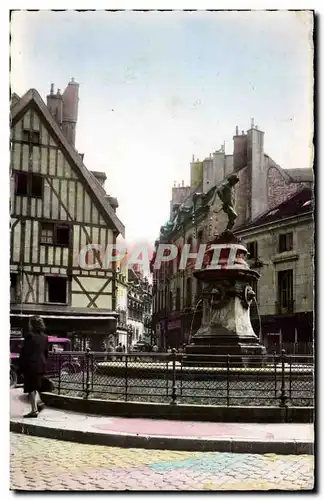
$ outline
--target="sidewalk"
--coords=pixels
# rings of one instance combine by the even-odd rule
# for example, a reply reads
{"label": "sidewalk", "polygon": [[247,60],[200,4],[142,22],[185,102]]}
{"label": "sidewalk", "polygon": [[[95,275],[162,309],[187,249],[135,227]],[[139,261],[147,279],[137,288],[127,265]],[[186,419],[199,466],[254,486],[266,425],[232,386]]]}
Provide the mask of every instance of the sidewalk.
{"label": "sidewalk", "polygon": [[59,410],[47,407],[40,413],[37,419],[24,419],[23,415],[29,411],[30,407],[26,398],[22,393],[22,389],[11,389],[10,394],[11,399],[10,412],[10,431],[19,433],[90,444],[97,444],[130,448],[141,448],[192,451],[218,451],[238,453],[245,453],[306,454],[313,454],[314,433],[313,424],[243,424],[212,422],[187,422],[166,420],[111,417],[92,415]]}

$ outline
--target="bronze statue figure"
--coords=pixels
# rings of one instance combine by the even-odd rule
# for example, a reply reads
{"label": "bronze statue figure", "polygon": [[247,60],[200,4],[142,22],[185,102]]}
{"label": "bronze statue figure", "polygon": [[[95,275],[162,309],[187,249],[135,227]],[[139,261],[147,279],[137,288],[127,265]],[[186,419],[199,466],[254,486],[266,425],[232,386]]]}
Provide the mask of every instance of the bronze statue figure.
{"label": "bronze statue figure", "polygon": [[222,210],[227,214],[228,218],[228,223],[225,231],[231,231],[235,223],[236,217],[237,219],[237,214],[234,209],[234,195],[233,188],[236,183],[240,181],[236,174],[231,174],[228,178],[217,190],[218,195],[223,204]]}

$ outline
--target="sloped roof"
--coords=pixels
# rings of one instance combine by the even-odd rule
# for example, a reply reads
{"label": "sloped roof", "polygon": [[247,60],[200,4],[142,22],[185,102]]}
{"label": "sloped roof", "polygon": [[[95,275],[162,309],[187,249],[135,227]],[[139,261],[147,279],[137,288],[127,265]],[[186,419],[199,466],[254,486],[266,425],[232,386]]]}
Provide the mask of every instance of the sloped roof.
{"label": "sloped roof", "polygon": [[67,153],[70,158],[73,162],[76,169],[84,180],[85,180],[98,203],[101,210],[101,214],[105,220],[111,222],[116,230],[124,237],[125,231],[125,227],[124,226],[117,216],[107,200],[103,195],[103,189],[100,184],[86,167],[83,162],[81,157],[74,147],[69,143],[58,124],[55,120],[39,94],[35,89],[30,89],[19,101],[14,104],[11,109],[11,116],[13,125],[25,108],[32,103],[36,106],[38,110],[45,120],[52,131]]}
{"label": "sloped roof", "polygon": [[284,169],[284,171],[290,178],[292,182],[313,182],[314,178],[313,171],[311,168],[292,168],[290,169]]}
{"label": "sloped roof", "polygon": [[253,220],[250,224],[237,228],[237,232],[248,229],[248,228],[257,227],[272,222],[277,222],[288,217],[297,216],[313,212],[314,208],[313,192],[311,188],[305,187],[285,201]]}
{"label": "sloped roof", "polygon": [[14,92],[11,96],[11,106],[15,105],[20,99],[20,97]]}

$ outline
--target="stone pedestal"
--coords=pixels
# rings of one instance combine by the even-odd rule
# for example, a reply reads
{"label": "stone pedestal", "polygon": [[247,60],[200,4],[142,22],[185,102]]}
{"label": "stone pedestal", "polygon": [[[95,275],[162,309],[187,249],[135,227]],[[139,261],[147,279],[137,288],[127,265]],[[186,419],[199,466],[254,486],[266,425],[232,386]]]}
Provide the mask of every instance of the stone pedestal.
{"label": "stone pedestal", "polygon": [[[231,365],[245,366],[258,364],[262,362],[262,355],[265,350],[252,328],[249,311],[251,303],[255,296],[252,286],[253,282],[259,278],[259,274],[255,271],[250,269],[245,259],[247,250],[232,233],[225,233],[213,241],[210,245],[203,269],[194,273],[196,278],[203,281],[203,315],[201,327],[196,334],[192,337],[191,342],[186,348],[186,353],[192,355],[187,358],[186,364],[210,364],[214,359],[207,355],[221,355],[216,361],[222,365],[227,364],[227,355],[236,356],[230,360]],[[252,354],[254,358],[246,358]]]}

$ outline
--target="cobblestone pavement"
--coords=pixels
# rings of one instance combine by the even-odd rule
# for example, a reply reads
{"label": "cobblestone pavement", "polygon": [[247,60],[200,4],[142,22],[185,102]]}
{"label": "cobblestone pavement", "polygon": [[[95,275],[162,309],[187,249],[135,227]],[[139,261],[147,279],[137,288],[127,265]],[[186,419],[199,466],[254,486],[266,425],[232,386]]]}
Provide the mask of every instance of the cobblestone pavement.
{"label": "cobblestone pavement", "polygon": [[221,452],[182,452],[163,450],[129,449],[92,445],[88,445],[11,433],[11,452],[10,489],[15,490],[31,490],[35,491],[52,490],[125,490],[233,490],[309,490],[313,488],[314,465],[313,456],[304,455],[292,456],[219,453]]}

